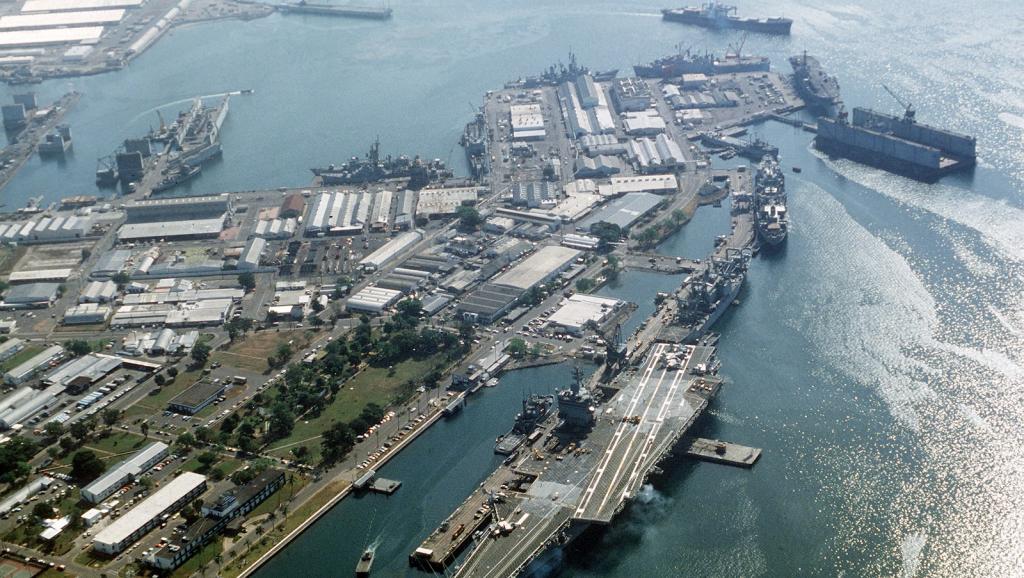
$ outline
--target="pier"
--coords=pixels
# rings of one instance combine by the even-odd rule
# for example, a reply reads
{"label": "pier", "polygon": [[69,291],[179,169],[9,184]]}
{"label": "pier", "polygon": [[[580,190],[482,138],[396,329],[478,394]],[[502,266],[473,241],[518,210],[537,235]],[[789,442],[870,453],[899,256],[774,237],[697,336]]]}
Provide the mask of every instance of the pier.
{"label": "pier", "polygon": [[762,450],[758,448],[754,448],[721,441],[703,438],[694,438],[688,441],[685,451],[688,457],[721,464],[747,468],[751,468],[760,458]]}

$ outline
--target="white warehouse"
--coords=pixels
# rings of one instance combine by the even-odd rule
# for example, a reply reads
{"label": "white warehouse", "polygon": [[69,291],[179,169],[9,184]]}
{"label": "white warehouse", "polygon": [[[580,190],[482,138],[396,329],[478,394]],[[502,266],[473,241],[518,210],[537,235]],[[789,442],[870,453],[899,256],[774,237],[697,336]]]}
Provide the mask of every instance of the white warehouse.
{"label": "white warehouse", "polygon": [[163,516],[177,511],[206,490],[206,477],[192,472],[185,472],[172,480],[120,518],[115,520],[97,534],[93,540],[93,549],[98,552],[110,555],[116,555],[160,523]]}

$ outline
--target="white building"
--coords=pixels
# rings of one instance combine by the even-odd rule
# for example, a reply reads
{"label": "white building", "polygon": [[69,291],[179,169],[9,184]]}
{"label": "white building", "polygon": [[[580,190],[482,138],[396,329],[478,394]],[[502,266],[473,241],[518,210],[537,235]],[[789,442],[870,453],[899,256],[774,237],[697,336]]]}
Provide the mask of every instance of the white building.
{"label": "white building", "polygon": [[130,458],[119,463],[110,469],[97,479],[81,490],[82,499],[95,504],[101,502],[111,495],[124,485],[152,467],[168,455],[168,446],[161,442],[154,442]]}
{"label": "white building", "polygon": [[162,517],[175,512],[206,491],[206,477],[192,472],[185,472],[169,482],[120,518],[114,521],[98,533],[93,540],[93,549],[98,552],[110,555],[116,555],[140,538],[147,532],[161,523]]}
{"label": "white building", "polygon": [[366,287],[350,297],[347,302],[346,307],[348,311],[379,314],[399,300],[403,295],[402,291],[373,286]]}
{"label": "white building", "polygon": [[38,372],[47,368],[50,364],[58,359],[64,354],[64,348],[58,345],[53,345],[44,350],[30,359],[12,369],[4,374],[4,382],[10,385],[18,385],[30,379]]}
{"label": "white building", "polygon": [[548,325],[554,328],[563,330],[574,335],[582,334],[586,325],[591,322],[600,325],[612,316],[625,302],[620,300],[581,294],[575,294],[568,298],[560,308],[548,318]]}

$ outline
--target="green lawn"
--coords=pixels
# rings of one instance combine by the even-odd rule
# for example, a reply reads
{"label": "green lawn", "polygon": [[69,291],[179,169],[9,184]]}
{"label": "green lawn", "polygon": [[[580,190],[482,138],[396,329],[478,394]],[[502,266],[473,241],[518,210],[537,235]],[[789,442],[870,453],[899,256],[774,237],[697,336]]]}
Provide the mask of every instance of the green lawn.
{"label": "green lawn", "polygon": [[203,376],[200,368],[179,373],[174,379],[157,390],[126,409],[125,418],[133,418],[143,416],[159,415],[166,410],[169,401],[199,380]]}
{"label": "green lawn", "polygon": [[304,349],[310,342],[313,333],[307,330],[298,330],[266,330],[250,333],[239,339],[226,350],[214,352],[211,356],[212,360],[220,362],[225,366],[263,373],[268,372],[270,368],[267,362],[267,358],[274,354],[280,345],[291,342],[292,352],[298,352]]}
{"label": "green lawn", "polygon": [[320,439],[315,439],[335,421],[347,422],[358,416],[369,403],[375,403],[384,408],[398,401],[397,397],[407,395],[411,392],[401,392],[402,386],[407,382],[426,375],[436,364],[444,362],[444,353],[421,361],[411,360],[396,365],[392,376],[387,368],[368,367],[345,383],[330,405],[317,418],[301,419],[296,423],[291,435],[272,444],[267,453],[281,457],[289,456],[291,448],[300,445],[306,445],[310,451],[309,462],[314,463],[320,459]]}
{"label": "green lawn", "polygon": [[0,371],[5,373],[11,369],[27,361],[40,352],[44,350],[44,346],[36,344],[29,343],[20,351],[0,365]]}

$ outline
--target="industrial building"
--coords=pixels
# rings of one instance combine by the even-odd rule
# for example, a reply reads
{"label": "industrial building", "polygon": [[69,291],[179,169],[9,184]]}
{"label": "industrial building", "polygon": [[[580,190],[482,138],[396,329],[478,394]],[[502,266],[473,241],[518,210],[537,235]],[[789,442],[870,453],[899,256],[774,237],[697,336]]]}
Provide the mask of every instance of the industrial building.
{"label": "industrial building", "polygon": [[139,333],[133,331],[124,338],[120,351],[129,355],[140,355],[144,353],[151,355],[163,355],[189,352],[198,340],[199,333],[196,329],[179,334],[168,328],[164,328],[156,332]]}
{"label": "industrial building", "polygon": [[281,218],[269,220],[259,220],[252,234],[265,239],[278,240],[290,239],[294,235],[298,228],[298,222],[296,218],[290,218],[282,219]]}
{"label": "industrial building", "polygon": [[625,303],[625,301],[582,294],[574,294],[565,301],[558,310],[548,318],[548,326],[576,335],[582,335],[586,326],[591,323],[595,324],[599,327],[615,314]]}
{"label": "industrial building", "polygon": [[379,270],[385,266],[401,254],[401,253],[421,240],[424,236],[418,231],[412,231],[400,234],[378,249],[360,260],[359,265],[364,271],[370,272]]}
{"label": "industrial building", "polygon": [[478,187],[449,187],[447,188],[426,189],[420,190],[416,210],[417,214],[432,218],[442,217],[455,214],[459,206],[476,204],[480,190]]}
{"label": "industrial building", "polygon": [[93,281],[88,283],[82,291],[79,297],[79,303],[108,303],[112,301],[116,298],[118,291],[117,284],[110,280],[104,281]]}
{"label": "industrial building", "polygon": [[55,480],[47,476],[42,476],[13,493],[5,500],[0,505],[0,515],[6,515],[14,508],[21,504],[25,503],[33,496],[48,488]]}
{"label": "industrial building", "polygon": [[12,428],[37,412],[56,404],[58,395],[63,391],[63,386],[51,386],[42,391],[39,391],[27,388],[23,388],[12,394],[2,402],[0,402],[0,431]]}
{"label": "industrial building", "polygon": [[490,324],[505,315],[522,295],[523,291],[517,288],[493,283],[485,283],[465,296],[457,306],[457,310],[462,318],[484,324]]}
{"label": "industrial building", "polygon": [[121,225],[117,235],[119,241],[124,242],[150,240],[163,240],[167,239],[184,240],[215,239],[219,236],[224,227],[224,217],[217,218],[139,223]]}
{"label": "industrial building", "polygon": [[394,227],[399,230],[403,230],[411,228],[415,222],[416,200],[415,192],[410,190],[405,190],[398,193],[396,200],[396,212],[394,222]]}
{"label": "industrial building", "polygon": [[598,238],[586,235],[570,234],[565,234],[562,238],[561,244],[574,249],[585,250],[596,250],[600,243]]}
{"label": "industrial building", "polygon": [[43,308],[48,307],[56,300],[60,286],[60,283],[27,283],[11,286],[4,295],[0,308],[7,309],[34,308]]}
{"label": "industrial building", "polygon": [[71,394],[76,394],[82,391],[122,366],[123,359],[119,357],[93,353],[74,359],[62,365],[44,377],[41,381],[46,385],[61,385]]}
{"label": "industrial building", "polygon": [[665,120],[661,116],[656,109],[651,108],[643,111],[623,113],[623,125],[625,133],[632,136],[653,135],[665,132],[666,128]]}
{"label": "industrial building", "polygon": [[259,268],[261,258],[266,248],[267,243],[265,239],[260,237],[255,237],[249,240],[242,252],[237,264],[238,270],[247,271],[253,271]]}
{"label": "industrial building", "polygon": [[224,382],[215,382],[203,379],[197,382],[170,400],[168,404],[168,410],[185,415],[194,415],[212,403],[218,398],[224,394],[226,386]]}
{"label": "industrial building", "polygon": [[54,362],[61,358],[64,353],[64,349],[59,345],[52,345],[42,351],[23,363],[13,368],[4,374],[4,382],[10,385],[18,385],[27,381],[32,378],[35,374],[47,368]]}
{"label": "industrial building", "polygon": [[346,303],[346,310],[354,312],[363,312],[379,314],[396,303],[403,295],[402,291],[370,285],[351,296]]}
{"label": "industrial building", "polygon": [[673,170],[684,163],[685,159],[681,147],[664,133],[657,135],[654,139],[646,138],[639,138],[629,142],[630,154],[631,159],[639,165],[641,172],[647,172],[663,170]]}
{"label": "industrial building", "polygon": [[[230,287],[226,288],[192,289],[191,283],[176,284],[172,290],[166,290],[159,284],[151,291],[126,294],[122,299],[122,305],[171,304],[197,302],[212,300],[230,300],[236,303],[240,303],[245,293],[243,289]],[[188,281],[186,280],[172,280],[176,281]],[[168,280],[161,280],[162,283]]]}
{"label": "industrial building", "polygon": [[617,157],[604,155],[599,155],[594,157],[581,156],[576,158],[574,162],[574,176],[577,178],[607,178],[622,173],[624,169],[624,165]]}
{"label": "industrial building", "polygon": [[559,246],[545,246],[503,274],[492,280],[494,284],[512,287],[524,292],[552,280],[561,272],[565,270],[581,255],[581,251]]}
{"label": "industrial building", "polygon": [[169,451],[169,446],[161,442],[153,442],[131,457],[118,463],[109,469],[102,475],[81,490],[81,496],[85,501],[95,504],[100,503],[126,484],[130,482],[165,458]]}
{"label": "industrial building", "polygon": [[654,174],[650,175],[619,176],[611,177],[608,182],[599,185],[600,197],[618,197],[629,193],[646,192],[658,194],[672,194],[678,191],[678,178],[673,174]]}
{"label": "industrial building", "polygon": [[393,193],[389,191],[373,192],[355,192],[329,191],[320,194],[310,205],[306,220],[305,235],[310,236],[341,235],[351,235],[360,233],[369,227],[379,230],[387,229]]}
{"label": "industrial building", "polygon": [[1,363],[11,358],[26,347],[26,343],[24,340],[17,338],[12,338],[0,343],[0,363]]}
{"label": "industrial building", "polygon": [[102,9],[139,7],[143,4],[143,0],[26,0],[20,11],[24,13],[35,12],[58,12]]}
{"label": "industrial building", "polygon": [[73,216],[41,217],[28,221],[8,222],[0,223],[0,241],[9,243],[44,242],[57,242],[73,240],[84,237],[88,234],[91,224],[88,219],[72,215]]}
{"label": "industrial building", "polygon": [[529,104],[514,104],[510,106],[510,125],[512,129],[512,138],[515,140],[542,140],[545,136],[544,118],[541,105],[536,103]]}
{"label": "industrial building", "polygon": [[96,41],[100,38],[104,30],[103,26],[87,26],[83,27],[35,29],[29,30],[12,30],[0,32],[0,48],[25,48],[50,45]]}
{"label": "industrial building", "polygon": [[112,307],[95,303],[84,303],[66,308],[61,322],[66,325],[103,324],[109,319],[113,312]]}
{"label": "industrial building", "polygon": [[170,481],[120,518],[115,520],[96,535],[93,540],[93,549],[101,554],[116,555],[123,551],[126,547],[140,538],[151,529],[159,525],[163,516],[175,512],[207,490],[206,477],[192,472],[185,472]]}
{"label": "industrial building", "polygon": [[294,219],[304,214],[305,210],[305,201],[302,193],[292,193],[285,196],[280,207],[278,215],[280,219]]}
{"label": "industrial building", "polygon": [[514,205],[524,205],[530,208],[550,208],[557,204],[558,194],[557,185],[549,181],[536,179],[524,180],[514,182],[511,187],[511,200]]}
{"label": "industrial building", "polygon": [[31,270],[29,271],[14,271],[9,275],[8,282],[13,285],[23,283],[42,283],[46,282],[59,283],[66,282],[73,275],[73,270],[69,268],[59,268],[57,269]]}
{"label": "industrial building", "polygon": [[578,224],[577,229],[589,232],[591,227],[598,222],[604,222],[616,225],[627,231],[635,223],[664,201],[661,197],[650,193],[629,193],[612,201],[603,207],[596,210]]}
{"label": "industrial building", "polygon": [[616,109],[620,114],[626,112],[636,112],[648,109],[653,102],[653,95],[648,84],[642,79],[635,77],[614,79],[611,88],[612,99]]}
{"label": "industrial building", "polygon": [[173,197],[154,199],[133,200],[125,202],[123,206],[127,223],[148,223],[166,221],[178,221],[211,219],[221,217],[230,210],[230,197],[226,194],[217,195],[188,197]]}
{"label": "industrial building", "polygon": [[179,304],[161,303],[122,306],[115,312],[110,321],[110,327],[115,328],[138,327],[157,327],[161,326],[174,327],[193,327],[218,326],[226,322],[234,304],[233,299],[209,299],[201,301],[180,303]]}
{"label": "industrial building", "polygon": [[51,13],[35,13],[8,15],[0,17],[0,30],[24,30],[111,24],[117,24],[124,16],[124,9],[109,9]]}

